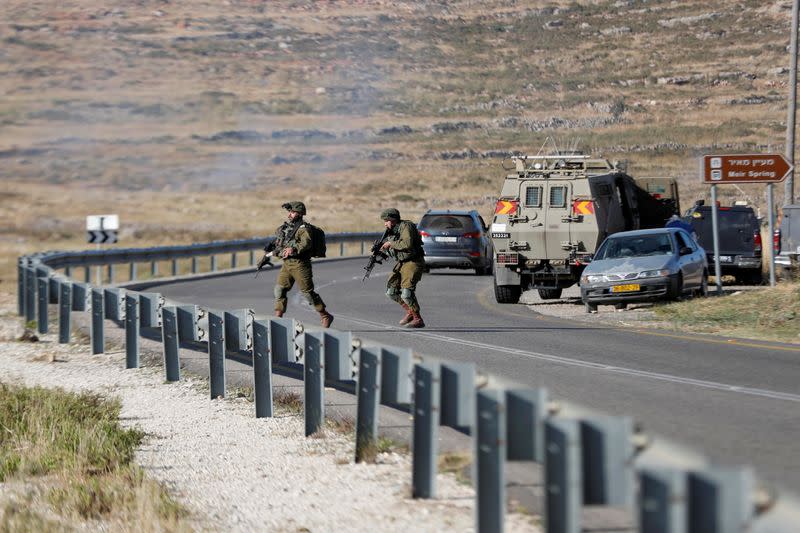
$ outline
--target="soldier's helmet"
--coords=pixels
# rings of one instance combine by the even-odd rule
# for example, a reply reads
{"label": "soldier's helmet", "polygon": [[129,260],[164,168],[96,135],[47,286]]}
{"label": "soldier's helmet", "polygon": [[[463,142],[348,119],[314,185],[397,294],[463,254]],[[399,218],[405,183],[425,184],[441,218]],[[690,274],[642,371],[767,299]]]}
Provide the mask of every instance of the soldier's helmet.
{"label": "soldier's helmet", "polygon": [[401,219],[399,211],[395,208],[387,208],[381,212],[381,219],[385,221],[390,220],[394,220],[398,221]]}
{"label": "soldier's helmet", "polygon": [[289,202],[282,204],[282,207],[290,211],[294,211],[302,215],[306,215],[306,207],[304,203],[299,201],[292,201],[294,202]]}

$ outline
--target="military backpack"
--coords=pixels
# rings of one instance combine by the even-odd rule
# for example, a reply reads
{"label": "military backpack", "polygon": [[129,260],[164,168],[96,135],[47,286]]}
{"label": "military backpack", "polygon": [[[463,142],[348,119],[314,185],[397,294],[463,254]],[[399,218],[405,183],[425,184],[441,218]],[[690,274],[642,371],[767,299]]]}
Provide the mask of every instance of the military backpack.
{"label": "military backpack", "polygon": [[311,257],[318,257],[322,258],[326,257],[326,240],[325,233],[321,228],[304,221],[303,224],[307,230],[310,236],[312,245],[311,253]]}

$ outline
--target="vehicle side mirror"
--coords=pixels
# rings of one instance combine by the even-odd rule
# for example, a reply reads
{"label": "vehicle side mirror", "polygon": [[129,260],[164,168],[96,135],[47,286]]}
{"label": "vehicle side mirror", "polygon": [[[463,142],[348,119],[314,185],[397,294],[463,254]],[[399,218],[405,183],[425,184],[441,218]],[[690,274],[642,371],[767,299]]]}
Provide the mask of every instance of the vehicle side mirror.
{"label": "vehicle side mirror", "polygon": [[593,255],[590,255],[583,257],[581,260],[582,263],[591,263],[593,259]]}
{"label": "vehicle side mirror", "polygon": [[684,255],[688,255],[692,253],[693,253],[693,249],[687,246],[683,246],[685,247],[681,247],[679,251],[679,255],[683,256]]}

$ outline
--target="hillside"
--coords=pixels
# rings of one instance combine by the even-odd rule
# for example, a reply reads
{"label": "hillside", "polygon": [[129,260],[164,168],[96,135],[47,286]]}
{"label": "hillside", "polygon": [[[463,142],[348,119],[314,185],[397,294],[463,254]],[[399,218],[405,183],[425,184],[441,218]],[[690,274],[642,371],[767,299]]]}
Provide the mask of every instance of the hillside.
{"label": "hillside", "polygon": [[[613,159],[628,159],[632,175],[671,175],[680,178],[684,208],[708,192],[698,183],[698,155],[709,152],[784,151],[791,9],[790,1],[601,1],[583,2],[453,1],[378,1],[278,2],[195,0],[59,1],[5,0],[0,8],[0,178],[3,182],[0,234],[10,255],[44,247],[81,246],[85,214],[120,212],[126,245],[268,233],[283,215],[277,206],[289,196],[304,198],[315,216],[332,230],[373,228],[379,209],[393,203],[412,218],[432,206],[475,206],[489,215],[503,175],[501,160],[512,153],[577,147]],[[722,188],[723,199],[746,198],[764,206],[761,187]]]}

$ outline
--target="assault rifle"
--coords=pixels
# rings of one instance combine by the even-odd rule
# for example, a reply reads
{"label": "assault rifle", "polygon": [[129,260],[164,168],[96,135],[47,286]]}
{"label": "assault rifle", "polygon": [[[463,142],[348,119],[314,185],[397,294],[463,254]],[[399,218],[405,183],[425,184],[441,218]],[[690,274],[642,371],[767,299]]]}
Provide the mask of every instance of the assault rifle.
{"label": "assault rifle", "polygon": [[265,255],[259,261],[257,265],[257,269],[254,277],[257,278],[261,270],[268,264],[272,266],[270,259],[274,255],[274,251],[277,245],[276,240],[272,240],[265,248]]}
{"label": "assault rifle", "polygon": [[361,283],[363,283],[368,279],[376,263],[381,265],[383,261],[390,257],[380,249],[385,240],[389,236],[390,229],[387,228],[379,239],[374,242],[371,248],[370,256],[367,264],[363,269],[366,271]]}

